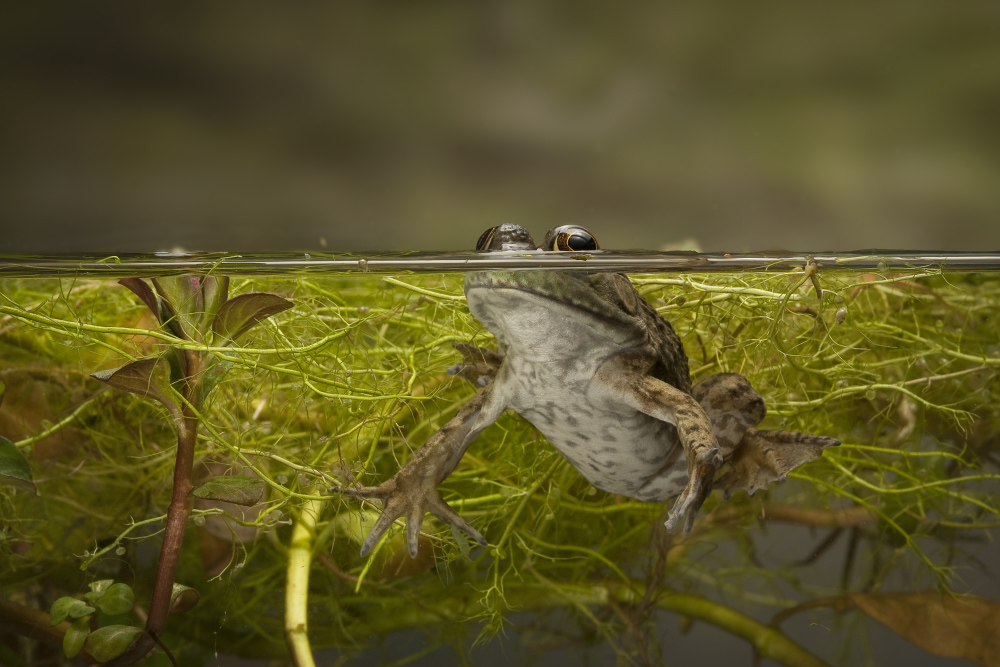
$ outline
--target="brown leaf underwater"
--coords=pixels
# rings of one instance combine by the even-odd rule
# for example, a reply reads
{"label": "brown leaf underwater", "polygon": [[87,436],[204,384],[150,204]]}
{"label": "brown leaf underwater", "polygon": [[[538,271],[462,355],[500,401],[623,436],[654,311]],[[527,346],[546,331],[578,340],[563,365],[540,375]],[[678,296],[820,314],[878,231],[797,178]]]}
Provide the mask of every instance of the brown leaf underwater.
{"label": "brown leaf underwater", "polygon": [[963,658],[986,667],[1000,667],[1000,605],[988,599],[970,595],[953,596],[936,591],[908,593],[888,593],[852,594],[850,600],[869,616],[890,628],[904,638],[925,650],[939,656]]}

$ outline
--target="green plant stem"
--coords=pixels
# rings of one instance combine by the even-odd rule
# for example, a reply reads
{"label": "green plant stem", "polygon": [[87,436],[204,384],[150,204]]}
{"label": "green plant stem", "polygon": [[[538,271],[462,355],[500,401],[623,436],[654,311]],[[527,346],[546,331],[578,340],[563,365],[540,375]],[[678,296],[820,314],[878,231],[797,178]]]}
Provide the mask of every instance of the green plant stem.
{"label": "green plant stem", "polygon": [[95,403],[110,387],[102,387],[90,398],[84,401],[71,413],[63,419],[33,436],[24,439],[14,443],[16,447],[21,448],[27,447],[36,443],[56,433],[69,425],[88,411]]}
{"label": "green plant stem", "polygon": [[295,667],[315,667],[308,636],[308,620],[307,615],[309,576],[312,559],[312,547],[316,532],[316,524],[322,509],[323,501],[313,500],[305,503],[294,527],[287,556],[288,560],[285,603],[285,638]]}
{"label": "green plant stem", "polygon": [[[706,623],[747,641],[760,656],[790,667],[830,667],[827,663],[794,642],[779,629],[759,622],[722,604],[693,595],[666,590],[654,600],[655,607]],[[440,599],[425,600],[418,606],[399,600],[392,606],[379,605],[377,610],[354,619],[344,627],[334,624],[319,630],[314,640],[315,644],[332,645],[350,641],[357,636],[382,636],[410,629],[463,623],[482,613],[481,600],[475,595],[442,595]],[[514,611],[523,612],[564,607],[606,606],[610,603],[635,604],[640,601],[645,582],[634,579],[627,584],[619,582],[593,582],[585,586],[562,585],[558,590],[535,584],[512,584],[504,588],[504,599]],[[286,647],[276,643],[253,642],[249,650],[240,650],[241,654],[279,658],[284,656]],[[220,641],[214,628],[207,634],[203,626],[188,625],[189,631],[204,641]],[[234,637],[226,642],[231,647],[239,645],[240,640]],[[191,624],[193,619],[185,619],[182,623]]]}

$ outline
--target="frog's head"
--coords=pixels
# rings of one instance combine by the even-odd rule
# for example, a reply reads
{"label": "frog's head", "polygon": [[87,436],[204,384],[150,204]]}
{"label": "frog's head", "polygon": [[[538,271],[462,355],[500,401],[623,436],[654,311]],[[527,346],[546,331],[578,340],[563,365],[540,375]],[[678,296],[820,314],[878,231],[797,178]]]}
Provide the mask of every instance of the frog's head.
{"label": "frog's head", "polygon": [[[466,276],[465,291],[470,311],[506,346],[513,346],[526,355],[548,358],[579,354],[579,346],[595,348],[605,344],[616,346],[636,344],[644,338],[644,329],[634,310],[634,292],[629,285],[625,294],[626,306],[609,276],[577,271],[540,270],[473,271]],[[509,224],[488,229],[480,238],[477,250],[489,252],[507,250],[522,252],[536,249],[529,233],[520,226]],[[600,246],[586,229],[576,226],[562,226],[548,231],[540,251],[595,251]]]}
{"label": "frog's head", "polygon": [[524,228],[515,224],[503,224],[486,230],[478,239],[475,250],[483,252],[508,251],[531,251],[535,250],[584,252],[599,250],[599,245],[591,233],[581,226],[573,225],[559,226],[548,231],[540,247],[536,247],[530,233]]}

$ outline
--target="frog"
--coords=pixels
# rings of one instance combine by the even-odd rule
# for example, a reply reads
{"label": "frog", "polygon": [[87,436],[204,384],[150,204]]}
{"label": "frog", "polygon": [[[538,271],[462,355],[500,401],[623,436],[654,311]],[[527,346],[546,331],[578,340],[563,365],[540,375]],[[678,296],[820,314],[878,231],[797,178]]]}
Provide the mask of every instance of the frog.
{"label": "frog", "polygon": [[[765,401],[744,375],[728,372],[714,374],[693,385],[687,357],[679,335],[622,273],[567,270],[470,271],[463,286],[469,311],[497,339],[497,351],[461,344],[463,362],[448,370],[469,380],[479,390],[389,480],[374,486],[343,486],[344,495],[382,500],[383,509],[360,549],[366,557],[394,522],[405,516],[408,553],[417,557],[419,531],[427,512],[486,547],[489,542],[440,497],[437,487],[451,474],[477,436],[510,409],[528,421],[598,490],[647,502],[674,500],[664,524],[666,531],[691,533],[698,512],[715,486],[721,487],[725,498],[741,489],[751,494],[785,478],[793,468],[819,457],[825,448],[841,444],[837,438],[791,431],[757,429],[767,414]],[[491,227],[480,236],[476,251],[525,253],[546,252],[593,253],[601,250],[594,236],[583,227],[568,224],[548,230],[540,247],[525,228],[511,223]]]}

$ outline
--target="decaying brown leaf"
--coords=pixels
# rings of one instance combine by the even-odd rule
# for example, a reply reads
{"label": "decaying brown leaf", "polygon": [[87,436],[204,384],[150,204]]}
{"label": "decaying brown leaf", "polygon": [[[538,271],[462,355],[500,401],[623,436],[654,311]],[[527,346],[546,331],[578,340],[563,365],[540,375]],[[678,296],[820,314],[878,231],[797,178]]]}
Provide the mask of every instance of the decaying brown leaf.
{"label": "decaying brown leaf", "polygon": [[909,641],[929,652],[940,656],[963,658],[986,667],[1000,667],[1000,605],[987,599],[969,595],[952,596],[935,591],[908,593],[888,593],[854,594],[850,596],[852,602],[869,616],[890,628]]}

